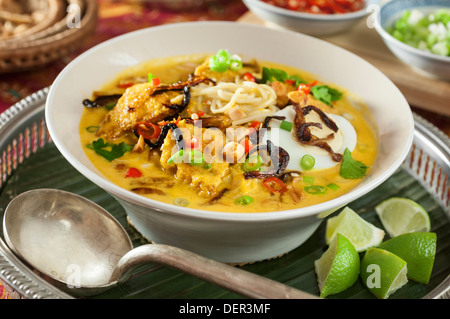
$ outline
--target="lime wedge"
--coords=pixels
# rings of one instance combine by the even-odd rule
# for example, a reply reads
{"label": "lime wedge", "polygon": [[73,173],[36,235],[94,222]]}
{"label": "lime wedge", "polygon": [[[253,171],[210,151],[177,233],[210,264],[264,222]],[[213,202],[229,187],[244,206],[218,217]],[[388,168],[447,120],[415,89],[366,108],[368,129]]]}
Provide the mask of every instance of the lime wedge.
{"label": "lime wedge", "polygon": [[314,265],[320,292],[320,297],[324,298],[328,296],[342,292],[354,284],[357,280],[359,276],[360,266],[360,259],[356,250],[350,241],[344,236],[338,233],[334,238],[329,247],[321,257],[321,258],[315,261]]}
{"label": "lime wedge", "polygon": [[374,296],[380,299],[386,299],[397,290],[407,283],[407,262],[389,251],[377,248],[369,248],[361,261],[361,277],[364,284]]}
{"label": "lime wedge", "polygon": [[410,233],[399,235],[399,236],[388,240],[382,243],[379,248],[384,249],[393,253],[407,262],[407,278],[420,283],[428,284],[431,274],[434,262],[436,251],[436,244],[437,238],[435,233],[429,232],[416,232],[414,233]]}
{"label": "lime wedge", "polygon": [[375,209],[385,229],[390,236],[391,237],[395,237],[402,234],[413,232],[430,232],[430,220],[427,211],[417,203],[407,198],[393,197],[382,202],[374,208]]}
{"label": "lime wedge", "polygon": [[383,230],[376,227],[362,218],[349,207],[345,207],[340,214],[327,220],[325,240],[328,245],[335,237],[338,232],[343,235],[351,241],[357,251],[360,252],[372,247],[378,246],[383,240],[385,233]]}

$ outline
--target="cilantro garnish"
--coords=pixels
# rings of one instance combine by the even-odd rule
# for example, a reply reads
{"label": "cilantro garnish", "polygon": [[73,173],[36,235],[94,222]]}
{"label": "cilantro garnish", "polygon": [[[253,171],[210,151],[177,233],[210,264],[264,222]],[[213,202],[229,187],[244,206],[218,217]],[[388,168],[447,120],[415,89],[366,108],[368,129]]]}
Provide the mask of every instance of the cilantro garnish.
{"label": "cilantro garnish", "polygon": [[340,172],[340,176],[346,179],[356,179],[364,177],[368,168],[365,164],[352,158],[350,150],[346,148],[343,155]]}
{"label": "cilantro garnish", "polygon": [[124,141],[119,144],[107,143],[101,138],[87,145],[88,148],[93,150],[99,155],[103,157],[109,161],[111,161],[124,155],[128,151],[132,150],[133,146],[125,143]]}
{"label": "cilantro garnish", "polygon": [[300,76],[295,75],[291,75],[291,77],[288,73],[283,70],[272,68],[263,67],[262,72],[262,77],[261,82],[264,83],[270,82],[274,80],[281,82],[285,82],[286,80],[290,80],[295,81],[295,85],[296,87],[301,83],[308,83],[299,77]]}
{"label": "cilantro garnish", "polygon": [[342,93],[339,91],[326,85],[317,85],[311,87],[311,93],[313,94],[314,98],[323,102],[326,104],[331,106],[333,101],[339,100],[342,96]]}
{"label": "cilantro garnish", "polygon": [[111,110],[116,106],[117,102],[111,102],[107,104],[106,103],[105,107],[107,110]]}

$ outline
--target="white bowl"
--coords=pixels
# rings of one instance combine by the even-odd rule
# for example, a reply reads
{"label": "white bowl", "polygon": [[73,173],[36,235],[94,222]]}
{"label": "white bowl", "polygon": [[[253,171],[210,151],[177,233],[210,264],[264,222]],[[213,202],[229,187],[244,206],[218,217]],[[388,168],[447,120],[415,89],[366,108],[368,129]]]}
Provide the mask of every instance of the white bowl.
{"label": "white bowl", "polygon": [[398,40],[389,34],[386,30],[387,27],[392,25],[402,14],[406,9],[417,9],[425,13],[431,12],[439,8],[450,8],[450,0],[395,0],[384,4],[376,13],[374,21],[374,26],[386,45],[395,56],[400,60],[417,72],[425,76],[446,80],[450,80],[450,57],[446,57],[417,49]]}
{"label": "white bowl", "polygon": [[[413,117],[405,98],[391,81],[373,66],[355,55],[338,47],[318,39],[293,32],[276,30],[258,26],[229,22],[190,22],[154,27],[133,32],[107,41],[85,52],[69,64],[58,76],[49,91],[46,107],[46,119],[49,131],[55,144],[65,158],[86,177],[115,197],[124,207],[133,225],[145,236],[155,242],[184,248],[223,262],[244,263],[272,258],[288,252],[302,244],[317,228],[325,216],[370,191],[387,179],[401,165],[411,146],[413,134]],[[316,75],[318,79],[344,87],[357,94],[366,102],[374,117],[379,131],[379,156],[368,177],[352,191],[338,198],[310,207],[284,211],[260,213],[229,213],[205,211],[171,205],[146,198],[121,188],[107,180],[92,164],[84,153],[78,133],[79,122],[83,108],[81,101],[125,68],[154,58],[208,52],[215,52],[222,48],[247,56],[294,66]]]}
{"label": "white bowl", "polygon": [[371,5],[377,4],[382,0],[365,0],[365,5],[364,9],[355,12],[342,14],[316,14],[299,12],[278,7],[271,5],[259,0],[243,0],[244,4],[256,15],[269,22],[287,29],[315,36],[322,36],[340,33],[346,31],[363,18],[368,15]]}

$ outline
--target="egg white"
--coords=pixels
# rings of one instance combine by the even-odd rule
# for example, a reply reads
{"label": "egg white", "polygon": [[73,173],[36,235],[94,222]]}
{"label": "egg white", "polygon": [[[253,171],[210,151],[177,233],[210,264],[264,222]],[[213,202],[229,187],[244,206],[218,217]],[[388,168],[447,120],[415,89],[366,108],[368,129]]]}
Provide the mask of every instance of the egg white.
{"label": "egg white", "polygon": [[[295,127],[289,132],[280,128],[281,121],[274,119],[269,122],[270,130],[267,131],[261,144],[265,144],[268,138],[274,144],[284,149],[289,153],[290,157],[287,170],[303,171],[300,165],[301,160],[304,155],[308,154],[314,157],[315,161],[314,170],[326,169],[338,165],[340,162],[333,161],[329,153],[325,150],[319,147],[301,144],[294,135]],[[349,121],[343,117],[338,115],[325,113],[335,122],[339,129],[335,134],[334,138],[327,142],[334,152],[342,154],[347,147],[352,152],[356,146],[357,140],[356,131]],[[293,106],[288,106],[274,114],[276,116],[284,116],[286,121],[293,123],[296,114]],[[325,137],[332,131],[322,123],[322,129],[314,127],[310,127],[311,133],[318,137]],[[319,122],[321,118],[312,110],[305,118],[307,122]]]}

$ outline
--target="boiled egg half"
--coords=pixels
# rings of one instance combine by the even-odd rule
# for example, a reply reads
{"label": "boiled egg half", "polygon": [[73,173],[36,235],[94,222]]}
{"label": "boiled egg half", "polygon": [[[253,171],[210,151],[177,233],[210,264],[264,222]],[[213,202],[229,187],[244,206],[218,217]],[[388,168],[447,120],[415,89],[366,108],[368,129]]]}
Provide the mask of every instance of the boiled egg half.
{"label": "boiled egg half", "polygon": [[[317,146],[306,145],[300,142],[295,135],[295,128],[293,124],[291,132],[280,128],[281,120],[272,119],[269,123],[270,130],[268,130],[264,136],[263,145],[268,139],[274,144],[286,150],[290,154],[290,159],[286,170],[304,171],[300,164],[303,156],[309,154],[315,159],[314,170],[318,170],[330,168],[341,163],[333,160],[327,151]],[[356,146],[357,140],[357,135],[355,129],[348,120],[341,116],[333,114],[325,113],[329,118],[335,122],[338,128],[337,132],[333,131],[322,122],[320,116],[313,109],[305,117],[306,122],[322,123],[322,128],[311,126],[309,128],[312,134],[319,138],[327,137],[329,134],[334,133],[333,138],[327,140],[327,144],[332,148],[335,153],[343,154],[347,147],[352,152]],[[284,116],[286,121],[293,123],[296,115],[293,106],[288,106],[274,114],[276,116]]]}

